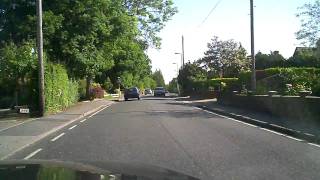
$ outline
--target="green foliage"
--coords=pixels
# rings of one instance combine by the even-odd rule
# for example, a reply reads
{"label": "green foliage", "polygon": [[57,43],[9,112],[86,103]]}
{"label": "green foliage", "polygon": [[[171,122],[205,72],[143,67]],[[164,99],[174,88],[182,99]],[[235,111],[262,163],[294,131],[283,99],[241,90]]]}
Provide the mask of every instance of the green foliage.
{"label": "green foliage", "polygon": [[[192,92],[193,91],[198,87],[201,82],[206,82],[207,78],[207,74],[205,70],[200,67],[199,64],[195,63],[191,63],[189,62],[184,65],[183,69],[180,69],[178,79],[178,81],[181,86],[181,91],[184,93]],[[198,85],[197,85],[193,83],[198,83]]]}
{"label": "green foliage", "polygon": [[138,19],[139,23],[138,25],[141,30],[140,36],[148,45],[152,45],[156,47],[160,47],[160,39],[157,35],[160,31],[160,30],[164,28],[166,22],[176,13],[177,13],[177,9],[174,5],[173,0],[150,0],[146,1],[126,0],[121,0],[129,13],[133,15]]}
{"label": "green foliage", "polygon": [[[317,53],[320,52],[320,51],[315,48],[310,48],[310,49],[299,52],[292,57],[287,60],[286,65],[288,67],[315,67],[320,68],[320,55]],[[319,50],[320,46],[318,46],[318,48]]]}
{"label": "green foliage", "polygon": [[167,89],[169,92],[178,93],[177,80],[177,78],[173,78],[169,83],[167,87]]}
{"label": "green foliage", "polygon": [[64,109],[77,102],[79,97],[78,92],[78,82],[69,79],[67,74],[67,70],[61,65],[50,63],[46,65],[45,78],[45,91],[46,103],[45,101],[46,107],[45,106],[46,113],[52,113],[60,111]]}
{"label": "green foliage", "polygon": [[208,72],[213,72],[219,76],[217,77],[234,77],[238,76],[239,72],[244,71],[249,69],[250,62],[247,58],[247,53],[240,43],[238,43],[233,40],[229,40],[225,41],[221,40],[220,41],[218,37],[214,37],[208,45],[208,49],[205,53],[205,57],[204,57],[198,61]]}
{"label": "green foliage", "polygon": [[239,89],[239,79],[237,78],[214,78],[216,79],[212,79],[208,80],[208,83],[209,87],[214,87],[212,88],[219,89],[220,91],[227,92],[231,92],[231,91]]}
{"label": "green foliage", "polygon": [[214,79],[208,80],[209,84],[209,86],[218,86],[222,84],[220,83],[233,84],[237,84],[238,82],[238,78],[216,78]]}
{"label": "green foliage", "polygon": [[[286,95],[298,95],[299,91],[304,90],[310,90],[314,93],[312,94],[318,96],[320,95],[319,87],[320,81],[320,69],[316,68],[271,68],[259,72],[263,72],[264,76],[257,78],[257,93],[262,94],[260,93],[265,93],[269,91],[277,91],[281,94]],[[240,83],[244,84],[248,87],[250,86],[251,72],[242,72],[239,79]]]}
{"label": "green foliage", "polygon": [[109,77],[108,76],[104,82],[102,87],[108,92],[110,92],[112,90],[113,86],[113,85]]}
{"label": "green foliage", "polygon": [[20,45],[17,45],[12,42],[10,42],[6,44],[5,43],[2,49],[0,49],[0,78],[4,81],[13,81],[17,83],[19,83],[17,81],[22,79],[29,75],[32,71],[36,69],[37,60],[37,56],[35,51],[34,50],[35,46],[33,43],[29,42],[24,42]]}
{"label": "green foliage", "polygon": [[85,79],[81,79],[80,81],[79,79],[79,87],[78,88],[79,98],[82,100],[86,99],[86,80]]}
{"label": "green foliage", "polygon": [[[46,70],[47,77],[54,78],[51,83],[48,78],[46,81],[49,85],[47,92],[48,96],[48,111],[55,111],[63,109],[74,100],[62,97],[55,100],[53,94],[57,94],[56,90],[63,88],[67,83],[58,84],[52,74],[61,69],[50,63],[63,64],[67,71],[62,73],[68,74],[68,79],[85,79],[98,81],[108,89],[115,88],[117,77],[121,77],[124,87],[136,86],[142,88],[148,87],[155,88],[157,83],[152,79],[151,62],[145,52],[148,45],[160,46],[160,39],[157,34],[177,11],[171,0],[156,0],[146,1],[124,0],[117,1],[111,0],[91,0],[83,1],[51,0],[43,2],[43,10],[44,48],[47,60],[49,64]],[[0,0],[0,48],[1,52],[0,61],[0,83],[1,87],[8,86],[8,92],[12,92],[17,87],[30,89],[31,94],[36,91],[36,52],[29,53],[36,36],[36,9],[34,1],[10,1]],[[81,98],[89,88],[84,81],[80,81],[79,90]],[[73,95],[76,82],[70,84],[70,91],[63,93]],[[62,80],[67,78],[58,76]]]}
{"label": "green foliage", "polygon": [[264,54],[260,52],[257,53],[255,57],[256,59],[256,69],[261,70],[274,67],[283,67],[285,64],[286,60],[278,51],[274,51],[269,54]]}
{"label": "green foliage", "polygon": [[156,70],[153,74],[152,76],[154,81],[156,82],[156,86],[159,87],[165,87],[165,83],[164,78],[162,74],[161,70]]}
{"label": "green foliage", "polygon": [[299,8],[300,12],[296,15],[301,19],[301,30],[296,33],[297,37],[297,39],[302,40],[304,44],[315,45],[316,43],[320,38],[320,11],[320,1],[318,0],[317,0],[312,3],[310,2]]}

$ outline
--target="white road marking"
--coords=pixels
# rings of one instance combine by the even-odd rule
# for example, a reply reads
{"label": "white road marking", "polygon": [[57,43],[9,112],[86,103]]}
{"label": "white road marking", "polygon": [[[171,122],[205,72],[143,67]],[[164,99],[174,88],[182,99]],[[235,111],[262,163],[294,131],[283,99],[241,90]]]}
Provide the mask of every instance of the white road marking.
{"label": "white road marking", "polygon": [[259,128],[262,130],[270,132],[274,134],[276,134],[282,136],[287,136],[283,134],[275,131],[263,128]]}
{"label": "white road marking", "polygon": [[79,125],[75,125],[69,128],[69,130],[71,130]]}
{"label": "white road marking", "polygon": [[42,151],[42,148],[40,148],[30,154],[23,159],[26,160],[27,160],[31,158],[41,151]]}
{"label": "white road marking", "polygon": [[258,126],[253,125],[248,123],[237,120],[229,117],[217,114],[207,110],[202,110],[204,111],[211,114],[221,117],[231,120],[236,122],[241,123],[248,126],[255,127],[257,128]]}
{"label": "white road marking", "polygon": [[258,126],[250,124],[245,122],[241,122],[242,124],[253,127],[257,128]]}
{"label": "white road marking", "polygon": [[320,145],[312,143],[308,143],[308,144],[313,146],[318,147],[320,148]]}
{"label": "white road marking", "polygon": [[311,136],[315,136],[315,135],[308,133],[303,133],[306,135]]}
{"label": "white road marking", "polygon": [[65,135],[65,133],[61,133],[61,134],[50,140],[53,142],[55,141],[64,135]]}
{"label": "white road marking", "polygon": [[98,111],[89,116],[89,118],[90,118],[97,114],[105,109],[109,107],[110,106],[107,106]]}
{"label": "white road marking", "polygon": [[80,121],[82,123],[86,121],[88,119],[84,119]]}
{"label": "white road marking", "polygon": [[303,140],[289,136],[284,136],[286,137],[293,140],[297,141],[302,142]]}

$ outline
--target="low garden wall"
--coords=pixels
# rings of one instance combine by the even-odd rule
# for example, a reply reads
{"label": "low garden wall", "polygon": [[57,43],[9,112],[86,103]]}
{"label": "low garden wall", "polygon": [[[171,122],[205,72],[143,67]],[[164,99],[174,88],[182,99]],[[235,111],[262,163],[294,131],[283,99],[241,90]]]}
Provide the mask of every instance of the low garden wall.
{"label": "low garden wall", "polygon": [[308,96],[304,98],[296,96],[279,96],[257,95],[241,95],[232,94],[228,95],[225,95],[218,98],[218,103],[225,105],[228,105],[247,109],[262,112],[269,113],[280,117],[300,119],[301,120],[317,120],[320,124],[320,97],[316,97]]}

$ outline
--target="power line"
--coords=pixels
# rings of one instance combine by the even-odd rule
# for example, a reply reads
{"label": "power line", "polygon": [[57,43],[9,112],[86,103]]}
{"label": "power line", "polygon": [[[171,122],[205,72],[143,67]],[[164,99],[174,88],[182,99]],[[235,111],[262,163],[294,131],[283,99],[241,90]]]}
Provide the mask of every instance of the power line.
{"label": "power line", "polygon": [[219,0],[215,5],[210,11],[208,15],[206,17],[198,27],[201,27],[207,20],[214,11],[219,5],[222,1],[223,0]]}

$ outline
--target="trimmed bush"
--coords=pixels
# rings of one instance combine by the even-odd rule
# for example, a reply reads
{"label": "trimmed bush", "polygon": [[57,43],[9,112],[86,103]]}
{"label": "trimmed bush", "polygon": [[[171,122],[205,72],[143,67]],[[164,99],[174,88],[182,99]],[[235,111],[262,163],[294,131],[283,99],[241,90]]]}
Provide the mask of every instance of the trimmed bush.
{"label": "trimmed bush", "polygon": [[[299,91],[304,90],[310,90],[314,93],[311,95],[320,96],[320,68],[271,68],[260,71],[257,71],[257,90],[257,94],[264,94],[268,91],[274,90],[278,92],[283,95],[298,95]],[[244,72],[240,74],[239,82],[248,86],[246,87],[250,87],[250,83],[251,73],[249,72]]]}
{"label": "trimmed bush", "polygon": [[69,80],[67,73],[67,71],[64,66],[57,64],[52,64],[50,63],[46,65],[45,76],[45,97],[46,108],[45,106],[46,113],[54,113],[62,110],[72,105],[77,102],[79,98],[78,87],[78,82],[73,80]]}
{"label": "trimmed bush", "polygon": [[238,78],[216,78],[214,79],[208,80],[209,87],[213,87],[214,89],[219,90],[225,92],[231,92],[235,90],[239,90],[240,88],[240,86]]}

